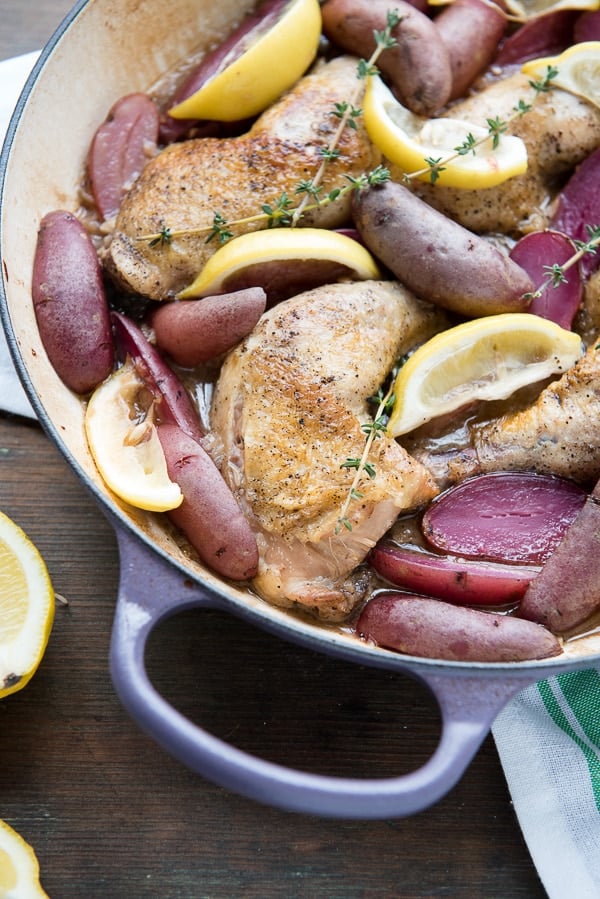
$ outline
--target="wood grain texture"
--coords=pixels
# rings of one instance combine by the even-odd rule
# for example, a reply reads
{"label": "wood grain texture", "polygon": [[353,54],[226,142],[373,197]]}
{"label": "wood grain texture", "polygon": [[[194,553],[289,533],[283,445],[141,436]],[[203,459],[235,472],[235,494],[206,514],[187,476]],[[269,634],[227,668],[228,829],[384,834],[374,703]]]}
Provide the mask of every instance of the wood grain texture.
{"label": "wood grain texture", "polygon": [[[40,861],[43,882],[51,899],[211,899],[293,897],[312,899],[362,899],[368,897],[492,899],[543,899],[544,894],[519,831],[492,739],[488,738],[460,784],[435,807],[411,819],[374,822],[331,821],[273,810],[232,794],[188,772],[138,731],[121,708],[110,683],[107,656],[118,578],[116,538],[99,509],[37,424],[0,415],[0,507],[26,530],[45,556],[55,588],[69,603],[59,605],[47,653],[30,686],[0,703],[0,815],[34,845]],[[153,635],[148,655],[149,671],[157,687],[180,709],[218,735],[266,758],[320,772],[363,776],[399,773],[413,769],[430,755],[438,737],[438,713],[429,695],[416,682],[385,672],[368,671],[291,646],[218,613],[189,613],[174,618]],[[2,0],[1,58],[40,47],[70,6],[65,0]]]}

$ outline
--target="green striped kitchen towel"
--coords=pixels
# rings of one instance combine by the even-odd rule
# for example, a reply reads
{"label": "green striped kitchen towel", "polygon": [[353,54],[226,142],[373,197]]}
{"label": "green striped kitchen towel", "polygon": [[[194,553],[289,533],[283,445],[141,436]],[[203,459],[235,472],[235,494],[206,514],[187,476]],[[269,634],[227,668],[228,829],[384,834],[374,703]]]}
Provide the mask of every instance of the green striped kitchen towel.
{"label": "green striped kitchen towel", "polygon": [[550,899],[600,899],[600,667],[558,675],[521,691],[501,712],[493,726],[493,734],[510,791],[515,811],[534,863]]}

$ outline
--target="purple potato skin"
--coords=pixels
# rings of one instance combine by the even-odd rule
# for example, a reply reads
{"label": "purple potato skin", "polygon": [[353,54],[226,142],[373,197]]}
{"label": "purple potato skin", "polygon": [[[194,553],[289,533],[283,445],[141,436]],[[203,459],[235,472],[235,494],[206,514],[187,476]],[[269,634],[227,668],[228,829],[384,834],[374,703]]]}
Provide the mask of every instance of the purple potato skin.
{"label": "purple potato skin", "polygon": [[440,34],[429,17],[404,0],[397,0],[391,6],[387,0],[328,0],[322,8],[323,30],[329,40],[342,49],[367,60],[376,48],[373,31],[382,31],[386,28],[388,12],[393,9],[399,13],[400,21],[391,31],[397,45],[383,51],[377,61],[377,66],[385,77],[398,100],[417,115],[431,116],[448,102],[452,87],[452,75],[449,52]]}
{"label": "purple potato skin", "polygon": [[231,293],[194,300],[184,300],[165,303],[156,310],[151,319],[158,347],[165,352],[179,365],[190,368],[219,357],[231,349],[252,331],[266,307],[267,295],[261,287],[253,287]]}
{"label": "purple potato skin", "polygon": [[498,7],[482,0],[456,0],[444,9],[433,21],[449,51],[452,74],[452,88],[450,100],[462,97],[473,83],[487,68],[496,56],[499,43],[507,28],[507,19]]}
{"label": "purple potato skin", "polygon": [[525,565],[507,565],[481,560],[469,560],[412,550],[390,544],[381,543],[369,554],[369,562],[381,577],[398,587],[457,604],[479,606],[492,606],[513,605],[521,599],[532,579],[538,574],[539,568]]}
{"label": "purple potato skin", "polygon": [[561,265],[568,261],[576,252],[576,247],[568,237],[560,232],[549,229],[542,231],[530,232],[519,239],[510,252],[510,258],[522,267],[539,286],[546,284],[539,295],[535,295],[529,308],[529,312],[553,321],[569,331],[583,297],[583,287],[579,265],[572,267],[568,272],[564,281],[556,285],[546,282],[548,268],[555,264]]}
{"label": "purple potato skin", "polygon": [[600,608],[600,481],[552,554],[544,566],[535,582],[531,583],[522,600],[518,614],[523,618],[543,624],[555,633],[562,634],[582,624]]}
{"label": "purple potato skin", "polygon": [[158,434],[165,456],[169,477],[179,485],[184,497],[182,504],[177,508],[167,513],[171,521],[183,532],[202,560],[216,573],[231,580],[239,581],[251,578],[258,572],[258,551],[256,539],[235,498],[212,459],[201,446],[176,425],[165,424],[158,427]]}
{"label": "purple potato skin", "polygon": [[356,624],[356,634],[388,649],[414,656],[452,661],[467,662],[503,663],[554,657],[562,653],[560,641],[548,630],[541,625],[508,615],[497,614],[459,606],[420,596],[390,592],[377,595],[365,606]]}
{"label": "purple potato skin", "polygon": [[366,246],[403,284],[421,298],[458,314],[471,317],[508,312],[527,311],[530,301],[528,295],[533,289],[532,281],[525,271],[500,250],[431,207],[399,183],[387,182],[382,185],[355,192],[353,199],[353,215],[355,224]]}
{"label": "purple potato skin", "polygon": [[200,440],[205,434],[200,418],[185,388],[177,376],[164,360],[157,349],[150,343],[141,329],[125,315],[113,311],[112,318],[115,335],[115,341],[120,358],[124,360],[127,356],[131,358],[138,374],[146,383],[148,388],[160,403],[158,414],[162,421],[177,425],[195,440]]}
{"label": "purple potato skin", "polygon": [[97,254],[89,235],[79,220],[69,211],[56,210],[45,215],[40,223],[34,259],[32,279],[32,296],[40,337],[53,368],[67,387],[79,394],[88,394],[111,373],[114,361],[114,353],[108,304]]}

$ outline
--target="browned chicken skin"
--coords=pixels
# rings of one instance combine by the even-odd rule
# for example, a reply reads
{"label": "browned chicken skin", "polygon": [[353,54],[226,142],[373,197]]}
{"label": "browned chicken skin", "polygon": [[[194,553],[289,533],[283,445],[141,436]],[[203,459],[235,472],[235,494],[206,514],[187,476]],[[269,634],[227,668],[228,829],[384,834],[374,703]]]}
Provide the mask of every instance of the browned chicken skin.
{"label": "browned chicken skin", "polygon": [[537,400],[524,409],[503,415],[487,423],[469,427],[464,448],[437,454],[428,450],[424,443],[420,449],[418,440],[410,443],[413,454],[431,470],[440,486],[462,480],[470,475],[499,470],[528,470],[565,477],[584,484],[596,482],[600,476],[600,360],[600,344],[594,344],[579,361],[560,378],[542,390]]}
{"label": "browned chicken skin", "polygon": [[[190,283],[219,245],[217,241],[205,242],[216,212],[231,222],[258,214],[263,204],[273,204],[285,191],[293,202],[295,187],[302,180],[313,179],[321,162],[320,151],[331,139],[339,121],[332,113],[336,102],[351,95],[356,88],[356,58],[343,57],[318,65],[313,73],[300,80],[296,87],[258,119],[249,132],[237,138],[204,138],[171,145],[149,162],[122,204],[104,266],[124,290],[158,300],[170,298]],[[338,145],[340,156],[328,164],[323,183],[324,192],[348,184],[343,175],[357,176],[375,167],[380,157],[361,126],[356,130],[346,128]],[[349,198],[306,214],[301,224],[333,229],[348,221]],[[166,227],[172,230],[206,229],[173,238],[170,243],[151,247],[149,239],[139,240],[141,236],[157,234]],[[230,228],[235,233],[267,226],[264,220],[238,228]]]}
{"label": "browned chicken skin", "polygon": [[444,326],[441,315],[394,282],[359,282],[327,286],[301,294],[267,312],[252,333],[225,361],[216,387],[210,424],[223,446],[222,470],[257,534],[260,552],[259,574],[252,584],[260,595],[279,606],[300,605],[329,620],[342,620],[362,597],[361,579],[348,577],[401,512],[431,500],[436,491],[430,474],[395,442],[384,437],[375,441],[369,460],[375,467],[375,478],[365,478],[360,488],[364,498],[351,504],[348,514],[353,529],[338,528],[342,507],[351,487],[355,471],[341,467],[346,459],[361,457],[366,439],[360,426],[369,420],[367,398],[378,390],[398,356]]}

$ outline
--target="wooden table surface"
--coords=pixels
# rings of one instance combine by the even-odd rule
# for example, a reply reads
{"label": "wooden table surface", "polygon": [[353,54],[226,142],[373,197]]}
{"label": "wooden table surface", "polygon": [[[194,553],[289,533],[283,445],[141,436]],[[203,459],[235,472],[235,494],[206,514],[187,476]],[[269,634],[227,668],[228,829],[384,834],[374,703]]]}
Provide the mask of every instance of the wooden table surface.
{"label": "wooden table surface", "polygon": [[[118,562],[115,537],[99,509],[36,422],[0,414],[0,507],[26,530],[44,555],[56,590],[69,601],[57,607],[55,624],[42,665],[29,686],[0,704],[0,814],[37,849],[44,885],[51,899],[228,899],[232,897],[301,897],[337,899],[368,897],[480,899],[541,899],[545,896],[521,835],[492,738],[488,738],[458,786],[436,806],[412,818],[370,822],[329,820],[271,809],[232,794],[185,770],[137,729],[119,705],[109,679],[107,656],[118,578]],[[414,769],[429,757],[439,736],[437,710],[427,693],[410,679],[353,667],[288,645],[223,615],[189,612],[169,622],[152,641],[148,665],[154,683],[177,706],[214,733],[264,757],[308,770],[345,775],[392,775]],[[70,7],[70,0],[1,0],[0,55],[2,59],[41,47]]]}

